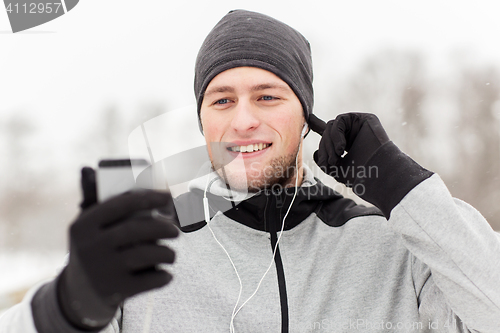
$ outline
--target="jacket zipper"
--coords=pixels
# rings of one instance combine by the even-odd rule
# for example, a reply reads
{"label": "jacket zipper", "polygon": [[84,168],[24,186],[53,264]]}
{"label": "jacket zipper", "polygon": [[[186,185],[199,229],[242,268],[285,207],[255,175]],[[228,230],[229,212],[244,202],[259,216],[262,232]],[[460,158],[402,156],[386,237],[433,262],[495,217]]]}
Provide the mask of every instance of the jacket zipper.
{"label": "jacket zipper", "polygon": [[266,204],[266,212],[264,215],[265,221],[269,228],[271,247],[272,252],[276,248],[276,254],[274,259],[276,268],[280,299],[281,311],[281,333],[289,333],[289,323],[288,304],[285,278],[283,265],[280,254],[279,245],[276,245],[278,236],[277,237],[277,232],[281,230],[282,221],[281,210],[283,206],[283,199],[281,194],[275,195],[268,193]]}

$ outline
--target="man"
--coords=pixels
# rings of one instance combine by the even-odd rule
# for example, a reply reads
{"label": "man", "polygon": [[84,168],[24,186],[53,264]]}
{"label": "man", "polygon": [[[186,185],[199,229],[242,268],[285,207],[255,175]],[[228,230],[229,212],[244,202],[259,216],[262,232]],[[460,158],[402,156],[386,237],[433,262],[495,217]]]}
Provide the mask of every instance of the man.
{"label": "man", "polygon": [[[173,203],[168,195],[148,191],[124,194],[101,204],[94,204],[92,170],[86,169],[82,173],[85,197],[83,212],[71,228],[69,263],[57,279],[32,291],[23,303],[10,310],[0,321],[2,332],[287,332],[327,331],[336,332],[500,332],[500,238],[476,210],[459,200],[453,199],[438,176],[420,166],[403,153],[390,141],[377,118],[368,114],[343,114],[325,125],[313,116],[312,71],[309,45],[303,36],[288,26],[265,15],[240,10],[228,13],[208,35],[197,58],[195,84],[200,126],[206,139],[214,173],[191,184],[191,191],[177,199],[175,205],[179,220],[171,218],[181,229],[181,236],[171,222],[134,213],[167,205],[167,212],[173,213]],[[327,173],[357,190],[358,194],[378,208],[359,206],[320,183],[302,163],[302,141],[309,128],[324,133],[319,148],[314,155],[315,162]],[[243,200],[236,200],[227,186],[248,193]],[[167,266],[169,273],[156,267],[173,261],[173,249],[176,255],[175,264]],[[243,167],[236,168],[229,160],[238,160]],[[231,209],[220,209],[229,201]]]}

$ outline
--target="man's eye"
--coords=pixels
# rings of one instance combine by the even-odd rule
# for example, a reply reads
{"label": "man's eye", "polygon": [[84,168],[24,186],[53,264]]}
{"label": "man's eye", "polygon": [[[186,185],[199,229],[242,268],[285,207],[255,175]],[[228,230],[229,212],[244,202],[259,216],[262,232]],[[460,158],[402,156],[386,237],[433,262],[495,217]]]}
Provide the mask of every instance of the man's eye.
{"label": "man's eye", "polygon": [[230,101],[227,99],[219,99],[221,100],[217,100],[214,104],[219,104],[221,105],[226,104]]}
{"label": "man's eye", "polygon": [[272,96],[264,96],[263,95],[262,100],[270,101],[277,98],[274,97]]}

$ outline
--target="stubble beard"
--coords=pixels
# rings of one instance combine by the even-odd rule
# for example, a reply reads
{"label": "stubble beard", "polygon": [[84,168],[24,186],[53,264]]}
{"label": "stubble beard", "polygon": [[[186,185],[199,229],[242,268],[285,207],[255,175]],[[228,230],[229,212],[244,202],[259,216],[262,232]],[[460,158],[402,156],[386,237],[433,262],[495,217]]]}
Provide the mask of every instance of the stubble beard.
{"label": "stubble beard", "polygon": [[243,172],[240,167],[239,170],[235,170],[229,166],[224,166],[212,160],[212,166],[216,171],[220,178],[224,180],[227,185],[234,190],[243,191],[247,191],[251,193],[255,193],[267,188],[279,189],[292,185],[297,174],[297,157],[299,150],[299,146],[293,153],[286,155],[277,157],[271,160],[267,165],[263,166],[258,163],[257,167],[253,164]]}

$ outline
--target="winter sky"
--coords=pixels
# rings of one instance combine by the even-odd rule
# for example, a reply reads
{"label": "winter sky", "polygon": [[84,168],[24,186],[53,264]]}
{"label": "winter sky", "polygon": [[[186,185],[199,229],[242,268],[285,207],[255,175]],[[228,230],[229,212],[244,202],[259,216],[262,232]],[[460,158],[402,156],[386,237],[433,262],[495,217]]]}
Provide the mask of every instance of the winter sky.
{"label": "winter sky", "polygon": [[353,69],[368,55],[384,48],[418,50],[429,58],[432,71],[445,72],[457,53],[479,61],[493,61],[500,65],[500,45],[497,41],[500,30],[499,5],[498,1],[400,0],[302,1],[291,0],[277,1],[262,0],[246,1],[164,1],[82,0],[74,9],[56,20],[17,34],[11,34],[7,14],[0,9],[0,120],[13,112],[22,112],[34,120],[38,128],[36,139],[38,143],[56,150],[96,124],[98,115],[105,105],[114,104],[126,113],[132,113],[145,103],[152,101],[166,104],[170,108],[182,107],[193,103],[193,69],[197,51],[209,30],[231,9],[245,9],[262,12],[283,21],[303,33],[312,45],[315,76],[316,107],[325,108],[329,92],[329,84],[335,77],[344,75]]}

